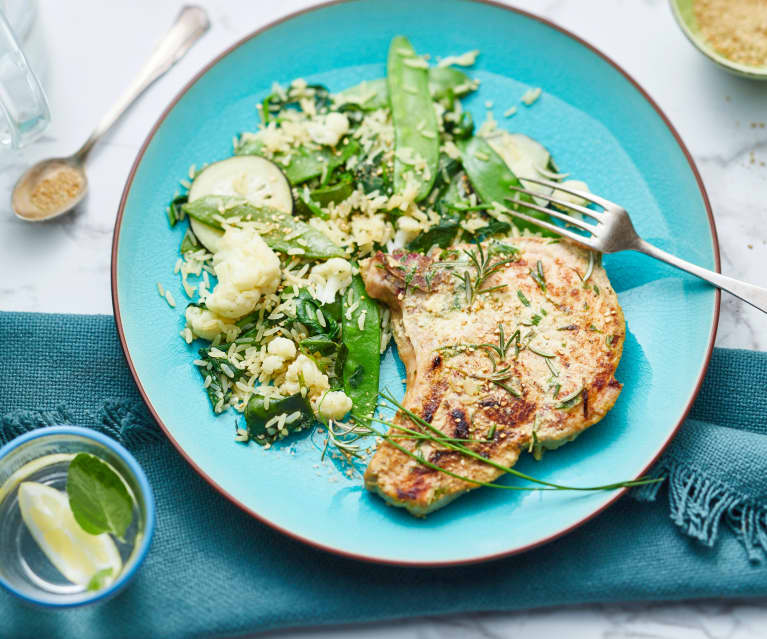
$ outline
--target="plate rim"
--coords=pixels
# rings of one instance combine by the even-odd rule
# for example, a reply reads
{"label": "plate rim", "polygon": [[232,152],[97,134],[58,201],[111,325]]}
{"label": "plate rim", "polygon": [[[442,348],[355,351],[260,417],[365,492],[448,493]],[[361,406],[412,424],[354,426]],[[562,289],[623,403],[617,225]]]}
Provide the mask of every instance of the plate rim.
{"label": "plate rim", "polygon": [[[131,374],[148,411],[181,456],[204,480],[229,501],[258,521],[286,536],[320,550],[344,557],[376,564],[419,567],[438,567],[476,564],[524,553],[549,543],[573,531],[605,511],[627,492],[627,488],[620,489],[602,505],[577,521],[536,541],[505,551],[456,560],[424,561],[400,560],[349,551],[316,541],[277,524],[236,498],[220,485],[182,448],[156,411],[133,364],[123,328],[118,297],[117,272],[118,245],[125,207],[138,168],[150,143],[168,115],[196,82],[228,55],[252,39],[272,28],[298,16],[334,5],[345,4],[353,0],[328,0],[294,11],[268,23],[234,42],[202,67],[176,94],[153,125],[143,142],[130,169],[120,200],[112,239],[110,275],[112,305],[121,347]],[[665,113],[651,96],[624,68],[595,46],[578,35],[548,19],[522,9],[503,4],[497,0],[469,0],[473,3],[497,7],[539,22],[561,33],[597,55],[619,72],[640,94],[657,113],[683,153],[697,183],[706,211],[713,248],[716,273],[721,271],[720,249],[715,220],[707,193],[694,159],[677,131]],[[712,356],[720,314],[721,291],[715,287],[714,312],[704,359],[693,390],[676,424],[655,454],[637,476],[642,476],[652,467],[672,441],[686,418],[699,391]]]}

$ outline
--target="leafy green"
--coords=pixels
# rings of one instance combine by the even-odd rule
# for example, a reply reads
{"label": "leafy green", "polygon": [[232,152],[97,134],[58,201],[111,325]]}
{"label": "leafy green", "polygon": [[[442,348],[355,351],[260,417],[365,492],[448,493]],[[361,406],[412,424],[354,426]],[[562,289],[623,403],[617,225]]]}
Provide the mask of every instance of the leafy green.
{"label": "leafy green", "polygon": [[443,217],[437,225],[433,226],[427,231],[420,234],[407,244],[407,250],[424,252],[436,245],[443,249],[449,246],[455,236],[460,228],[460,218],[452,216],[450,217]]}
{"label": "leafy green", "polygon": [[[331,340],[335,340],[339,335],[341,330],[339,324],[330,313],[326,314],[325,307],[320,304],[306,289],[301,289],[296,300],[296,319],[304,325],[309,331],[309,335],[327,335]],[[318,320],[317,315],[318,311],[322,312],[325,322],[325,326]]]}
{"label": "leafy green", "polygon": [[[298,393],[285,398],[270,401],[267,409],[263,395],[253,395],[250,399],[244,413],[249,438],[261,445],[273,442],[290,434],[314,426],[315,419],[311,408],[306,398]],[[285,424],[282,430],[278,430],[277,424],[266,425],[270,420],[276,416],[284,414],[291,415],[297,412],[300,414],[296,420]]]}
{"label": "leafy green", "polygon": [[89,581],[86,587],[87,591],[97,591],[102,589],[108,584],[109,580],[113,573],[113,567],[107,567],[96,572]]}
{"label": "leafy green", "polygon": [[123,481],[108,464],[91,454],[79,453],[69,464],[66,487],[70,507],[76,520],[83,530],[93,535],[109,532],[122,539],[133,519],[133,501]]}
{"label": "leafy green", "polygon": [[179,221],[183,219],[183,214],[182,207],[188,200],[188,196],[184,194],[175,197],[168,206],[167,213],[170,225],[172,228]]}
{"label": "leafy green", "polygon": [[193,251],[199,249],[200,245],[195,235],[191,230],[192,229],[188,227],[182,239],[179,251],[183,254],[189,251]]}

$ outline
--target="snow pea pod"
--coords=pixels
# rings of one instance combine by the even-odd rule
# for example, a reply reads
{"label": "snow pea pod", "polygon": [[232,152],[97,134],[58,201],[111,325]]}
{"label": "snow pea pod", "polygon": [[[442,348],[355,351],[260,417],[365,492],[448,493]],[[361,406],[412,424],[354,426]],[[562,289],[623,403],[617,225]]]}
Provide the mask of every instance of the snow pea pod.
{"label": "snow pea pod", "polygon": [[[426,197],[430,191],[438,169],[439,157],[439,133],[436,113],[429,90],[429,79],[425,61],[416,55],[411,43],[404,36],[396,36],[392,41],[389,49],[387,65],[387,83],[395,135],[394,184],[395,192],[402,192],[406,186],[408,174],[412,173],[419,181],[418,201]],[[412,162],[425,161],[425,170],[417,171]]]}
{"label": "snow pea pod", "polygon": [[257,207],[243,199],[225,196],[208,195],[197,199],[182,206],[186,214],[215,229],[222,230],[221,224],[217,218],[221,217],[226,218],[235,217],[268,225],[269,229],[260,234],[268,246],[275,251],[285,253],[294,252],[298,249],[304,250],[299,256],[309,259],[326,259],[345,256],[344,250],[336,245],[321,232],[290,214],[267,207]]}
{"label": "snow pea pod", "polygon": [[[521,183],[503,160],[484,139],[478,136],[474,136],[466,140],[459,140],[457,144],[465,171],[473,187],[484,203],[497,206],[488,209],[488,213],[499,220],[512,223],[520,229],[529,229],[546,236],[556,237],[556,235],[537,226],[504,213],[498,206],[508,207],[507,198],[516,194],[509,190],[509,186],[521,186]],[[548,216],[540,212],[515,205],[510,206],[536,218],[546,220]],[[531,202],[531,197],[520,193],[519,200],[523,202]]]}
{"label": "snow pea pod", "polygon": [[342,343],[347,353],[343,366],[343,374],[344,392],[352,399],[355,414],[367,417],[372,417],[377,404],[380,362],[380,324],[378,304],[368,296],[360,276],[356,275],[344,296]]}

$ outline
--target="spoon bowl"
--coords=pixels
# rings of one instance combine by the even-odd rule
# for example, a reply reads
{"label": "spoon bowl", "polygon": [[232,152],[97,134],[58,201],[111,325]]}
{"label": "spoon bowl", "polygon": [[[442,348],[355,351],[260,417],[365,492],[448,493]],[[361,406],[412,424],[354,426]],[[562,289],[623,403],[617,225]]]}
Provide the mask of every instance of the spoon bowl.
{"label": "spoon bowl", "polygon": [[93,147],[149,86],[169,70],[209,28],[209,22],[206,12],[198,6],[185,6],[181,10],[174,24],[158,44],[148,61],[125,92],[105,115],[83,145],[69,157],[47,159],[39,162],[27,170],[19,179],[13,189],[11,201],[13,211],[19,219],[30,222],[39,222],[52,219],[67,213],[83,200],[88,190],[88,182],[84,167],[86,157]]}
{"label": "spoon bowl", "polygon": [[24,172],[15,185],[12,194],[12,209],[18,218],[31,222],[40,222],[52,219],[67,213],[83,200],[88,190],[88,180],[82,164],[72,157],[46,159],[37,163]]}

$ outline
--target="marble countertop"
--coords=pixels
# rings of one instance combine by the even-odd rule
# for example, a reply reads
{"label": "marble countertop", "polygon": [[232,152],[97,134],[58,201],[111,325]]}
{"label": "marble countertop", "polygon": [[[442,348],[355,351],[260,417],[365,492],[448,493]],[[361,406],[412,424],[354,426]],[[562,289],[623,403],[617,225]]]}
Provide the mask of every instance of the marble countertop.
{"label": "marble countertop", "polygon": [[[211,16],[212,29],[169,74],[155,84],[91,155],[88,168],[91,192],[80,212],[50,223],[35,225],[20,222],[11,215],[8,202],[11,185],[25,166],[39,158],[67,154],[76,149],[142,64],[153,44],[174,18],[183,0],[135,0],[125,3],[90,0],[39,0],[39,18],[25,48],[48,92],[54,119],[43,138],[23,152],[0,151],[0,269],[12,275],[0,284],[0,310],[96,313],[112,313],[109,276],[112,231],[122,187],[141,143],[162,109],[198,69],[235,40],[278,17],[312,4],[306,0],[255,3],[247,0],[200,0]],[[553,20],[594,44],[626,69],[660,105],[691,150],[711,199],[719,236],[723,273],[767,286],[767,166],[767,86],[731,76],[714,67],[688,43],[675,24],[666,0],[518,0],[509,3]],[[359,637],[512,637],[645,637],[741,639],[767,636],[767,601],[742,603],[722,602],[592,606],[510,614],[486,614],[291,633],[294,638]],[[724,294],[717,345],[767,350],[767,317]]]}

